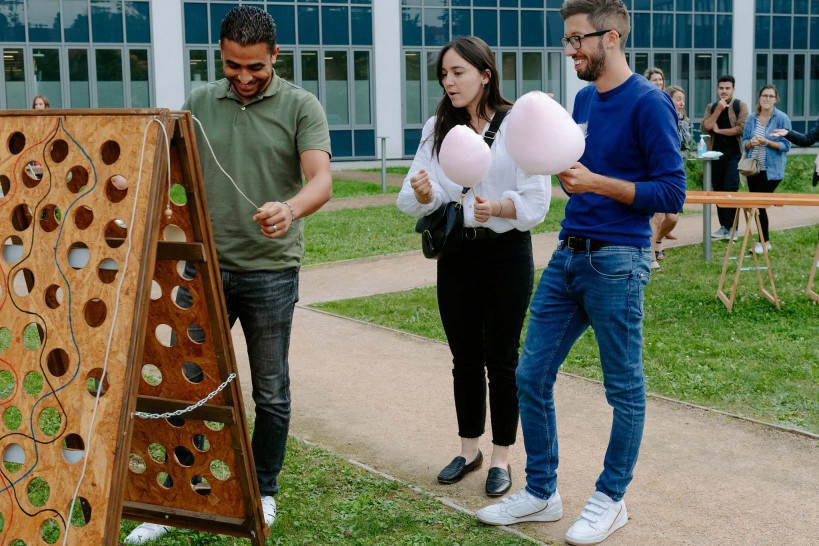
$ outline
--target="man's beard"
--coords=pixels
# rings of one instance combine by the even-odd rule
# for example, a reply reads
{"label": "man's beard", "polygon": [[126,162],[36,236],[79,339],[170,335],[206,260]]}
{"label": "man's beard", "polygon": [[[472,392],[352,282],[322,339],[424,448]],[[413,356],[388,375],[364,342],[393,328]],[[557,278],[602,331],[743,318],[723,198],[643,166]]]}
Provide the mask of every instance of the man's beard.
{"label": "man's beard", "polygon": [[589,55],[586,55],[586,68],[576,73],[581,80],[592,82],[596,81],[602,74],[605,68],[606,55],[602,43],[602,38],[598,43],[597,54],[593,56]]}

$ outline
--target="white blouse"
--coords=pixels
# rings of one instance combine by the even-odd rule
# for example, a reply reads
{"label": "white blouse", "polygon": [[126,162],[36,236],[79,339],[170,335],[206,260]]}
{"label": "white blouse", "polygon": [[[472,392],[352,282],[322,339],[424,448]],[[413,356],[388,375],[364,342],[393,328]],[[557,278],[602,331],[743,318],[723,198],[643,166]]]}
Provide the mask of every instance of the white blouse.
{"label": "white blouse", "polygon": [[[497,133],[490,151],[491,155],[490,167],[487,175],[464,196],[464,225],[468,227],[487,227],[500,234],[515,229],[526,232],[543,221],[548,210],[551,196],[551,177],[540,175],[529,176],[520,170],[508,154],[505,145],[504,130],[505,118]],[[437,159],[433,154],[435,117],[428,120],[423,128],[421,142],[397,199],[398,209],[411,216],[419,217],[430,213],[446,202],[459,199],[463,188],[446,177]],[[515,205],[517,217],[513,219],[493,216],[485,223],[477,222],[474,218],[475,194],[487,200],[511,199]],[[409,180],[421,169],[427,172],[433,188],[433,200],[427,204],[418,203]],[[485,124],[482,134],[488,129],[489,123]]]}

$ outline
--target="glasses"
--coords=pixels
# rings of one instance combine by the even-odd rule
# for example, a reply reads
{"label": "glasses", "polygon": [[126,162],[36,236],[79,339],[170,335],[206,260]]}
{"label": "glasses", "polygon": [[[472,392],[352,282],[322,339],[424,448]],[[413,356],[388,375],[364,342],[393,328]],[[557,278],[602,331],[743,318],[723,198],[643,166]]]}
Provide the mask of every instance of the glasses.
{"label": "glasses", "polygon": [[[573,49],[578,50],[580,49],[582,45],[581,40],[585,38],[605,35],[607,33],[613,31],[610,29],[606,30],[603,30],[590,33],[573,36],[564,36],[560,38],[560,42],[564,49],[570,44],[572,45]],[[619,37],[621,33],[615,31]]]}
{"label": "glasses", "polygon": [[776,95],[770,94],[764,94],[759,96],[762,99],[773,99],[775,100],[777,98]]}

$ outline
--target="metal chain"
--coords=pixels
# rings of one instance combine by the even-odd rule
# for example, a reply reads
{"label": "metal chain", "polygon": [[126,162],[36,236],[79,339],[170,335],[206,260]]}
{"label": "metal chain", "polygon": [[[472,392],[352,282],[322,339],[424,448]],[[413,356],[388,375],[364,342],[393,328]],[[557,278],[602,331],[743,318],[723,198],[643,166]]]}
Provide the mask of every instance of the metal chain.
{"label": "metal chain", "polygon": [[160,414],[140,412],[134,412],[134,415],[143,419],[166,419],[182,415],[190,412],[200,407],[213,398],[213,397],[226,388],[229,383],[236,377],[236,373],[231,373],[223,383],[212,392],[208,394],[205,398],[186,408],[170,412]]}

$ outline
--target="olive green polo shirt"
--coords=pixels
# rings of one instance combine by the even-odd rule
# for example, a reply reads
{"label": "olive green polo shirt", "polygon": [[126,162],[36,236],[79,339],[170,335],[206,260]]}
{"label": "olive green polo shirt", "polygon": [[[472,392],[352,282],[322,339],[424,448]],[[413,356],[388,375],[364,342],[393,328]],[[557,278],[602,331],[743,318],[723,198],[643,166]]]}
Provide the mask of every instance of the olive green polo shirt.
{"label": "olive green polo shirt", "polygon": [[307,150],[321,150],[331,154],[329,131],[324,111],[314,95],[280,78],[275,74],[263,94],[244,104],[231,90],[225,78],[194,89],[182,108],[190,111],[203,125],[205,136],[195,122],[197,142],[220,269],[228,271],[282,271],[299,267],[304,248],[303,220],[296,220],[285,236],[271,240],[262,235],[259,224],[252,219],[257,209],[244,198],[218,166],[206,143],[206,136],[219,163],[245,195],[258,206],[271,201],[285,201],[296,195],[303,185],[299,154]]}

